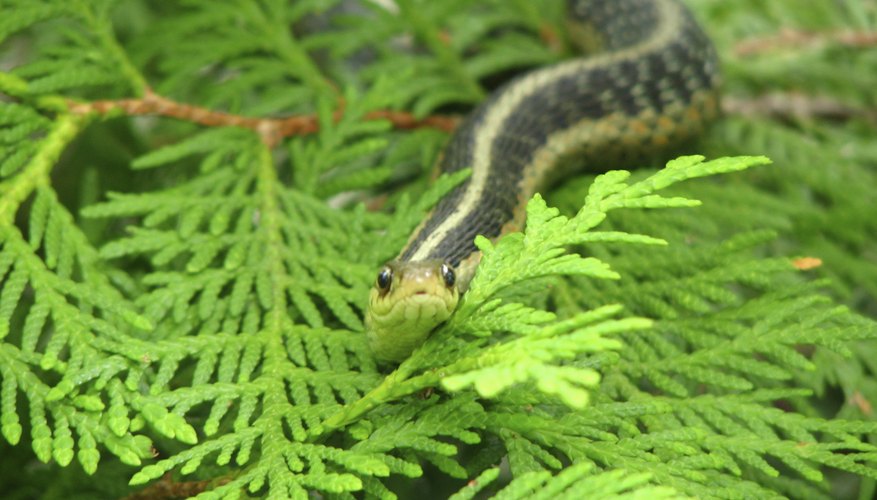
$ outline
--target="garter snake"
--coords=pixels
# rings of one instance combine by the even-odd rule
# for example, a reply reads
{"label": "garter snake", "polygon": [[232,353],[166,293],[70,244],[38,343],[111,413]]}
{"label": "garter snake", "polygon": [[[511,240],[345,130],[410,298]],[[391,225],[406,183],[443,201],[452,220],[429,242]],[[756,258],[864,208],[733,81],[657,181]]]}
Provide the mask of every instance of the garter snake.
{"label": "garter snake", "polygon": [[680,0],[567,0],[571,33],[590,49],[597,45],[598,53],[528,72],[505,84],[478,106],[455,131],[437,162],[442,174],[471,167],[471,177],[442,199],[412,235],[397,259],[386,264],[379,272],[370,294],[365,324],[369,343],[377,358],[401,362],[441,323],[450,316],[473,274],[480,256],[473,242],[476,234],[492,238],[522,227],[525,203],[573,157],[577,167],[596,169],[620,166],[694,135],[717,114],[718,61],[711,43]]}

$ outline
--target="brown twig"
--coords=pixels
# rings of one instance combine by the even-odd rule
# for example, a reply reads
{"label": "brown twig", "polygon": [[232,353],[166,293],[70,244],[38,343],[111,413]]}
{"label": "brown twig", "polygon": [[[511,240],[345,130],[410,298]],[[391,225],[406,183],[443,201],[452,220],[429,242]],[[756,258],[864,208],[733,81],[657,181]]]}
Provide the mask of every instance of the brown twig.
{"label": "brown twig", "polygon": [[776,49],[787,48],[811,48],[829,44],[835,44],[855,48],[877,47],[877,33],[871,32],[838,31],[830,32],[812,32],[790,29],[782,29],[778,34],[747,39],[737,44],[734,51],[737,55],[742,57],[756,55]]}
{"label": "brown twig", "polygon": [[409,113],[397,111],[386,110],[384,111],[373,111],[366,114],[366,119],[374,120],[377,119],[384,119],[390,121],[396,128],[403,129],[411,129],[428,127],[450,132],[456,128],[460,121],[459,117],[447,115],[434,115],[420,119]]}
{"label": "brown twig", "polygon": [[[149,91],[142,99],[128,99],[95,101],[86,103],[69,101],[69,109],[76,114],[90,114],[95,113],[103,115],[118,112],[133,116],[163,116],[191,122],[210,127],[230,126],[250,129],[256,131],[269,146],[275,145],[284,137],[312,134],[318,131],[320,126],[318,118],[312,115],[295,116],[284,118],[254,118],[217,111],[174,101]],[[458,118],[450,116],[436,115],[421,119],[402,111],[381,110],[366,113],[365,120],[389,120],[395,128],[409,129],[429,127],[451,132],[457,126]],[[342,117],[344,109],[340,109],[333,114],[336,121]]]}
{"label": "brown twig", "polygon": [[127,496],[122,500],[157,500],[187,498],[195,496],[209,489],[228,483],[231,480],[227,478],[221,478],[216,480],[188,481],[178,482],[174,481],[170,473],[167,473],[159,480],[136,493]]}
{"label": "brown twig", "polygon": [[556,27],[548,23],[543,23],[539,29],[539,34],[540,38],[543,42],[552,52],[557,53],[561,52],[563,49],[563,41],[561,37],[558,33]]}
{"label": "brown twig", "polygon": [[818,118],[843,121],[855,118],[862,118],[877,124],[877,109],[855,107],[828,97],[814,96],[796,92],[776,92],[749,99],[730,96],[724,97],[722,101],[722,108],[724,113],[751,117],[756,116],[766,116],[783,119],[807,119]]}

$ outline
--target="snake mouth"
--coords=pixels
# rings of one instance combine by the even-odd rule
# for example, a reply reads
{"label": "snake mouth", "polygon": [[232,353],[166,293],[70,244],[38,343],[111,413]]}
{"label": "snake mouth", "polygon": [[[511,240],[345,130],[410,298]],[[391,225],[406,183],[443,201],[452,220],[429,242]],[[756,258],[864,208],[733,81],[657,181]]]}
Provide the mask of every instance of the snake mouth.
{"label": "snake mouth", "polygon": [[441,296],[426,290],[417,290],[404,297],[395,297],[391,300],[380,300],[372,304],[371,310],[373,319],[384,324],[402,324],[413,321],[418,322],[426,320],[431,316],[440,316],[435,320],[437,324],[447,318],[456,306],[456,298],[452,295]]}

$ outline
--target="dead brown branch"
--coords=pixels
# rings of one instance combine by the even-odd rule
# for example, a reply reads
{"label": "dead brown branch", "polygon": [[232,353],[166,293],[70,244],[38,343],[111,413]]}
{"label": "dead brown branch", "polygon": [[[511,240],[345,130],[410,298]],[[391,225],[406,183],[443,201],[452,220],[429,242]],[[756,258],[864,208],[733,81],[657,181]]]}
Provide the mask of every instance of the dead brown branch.
{"label": "dead brown branch", "polygon": [[162,478],[141,490],[125,497],[124,500],[152,500],[179,499],[192,497],[209,489],[228,483],[231,479],[223,478],[217,480],[191,481],[178,482],[174,480],[171,474],[167,473]]}
{"label": "dead brown branch", "polygon": [[861,118],[877,124],[877,110],[869,108],[856,107],[828,97],[815,96],[796,92],[775,92],[752,98],[745,98],[730,96],[723,98],[722,103],[723,111],[727,114],[739,115],[751,117],[764,116],[788,120],[793,119],[825,119],[842,121],[857,118]]}
{"label": "dead brown branch", "polygon": [[772,35],[747,39],[737,44],[734,51],[739,56],[743,57],[757,55],[774,50],[791,48],[795,49],[810,48],[833,44],[855,48],[877,47],[877,33],[873,32],[840,31],[830,32],[812,32],[790,29],[783,29],[779,33]]}
{"label": "dead brown branch", "polygon": [[[132,116],[162,116],[190,122],[210,127],[239,127],[255,130],[270,147],[276,145],[282,138],[315,133],[320,129],[319,119],[314,115],[295,116],[284,118],[256,118],[222,112],[178,102],[151,92],[140,99],[127,99],[86,102],[69,101],[69,109],[75,114],[89,114],[96,113],[102,115],[118,112]],[[377,110],[364,115],[366,120],[387,120],[400,129],[411,129],[425,127],[435,128],[446,131],[452,131],[458,123],[458,118],[450,116],[436,115],[423,118],[418,118],[408,112],[388,110]],[[339,120],[343,113],[342,109],[334,112],[334,119]]]}

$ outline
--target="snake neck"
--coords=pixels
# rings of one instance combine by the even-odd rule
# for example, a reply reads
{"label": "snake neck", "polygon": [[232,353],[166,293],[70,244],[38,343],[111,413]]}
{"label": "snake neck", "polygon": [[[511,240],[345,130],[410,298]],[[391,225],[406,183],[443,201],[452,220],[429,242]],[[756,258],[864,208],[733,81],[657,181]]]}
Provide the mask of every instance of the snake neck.
{"label": "snake neck", "polygon": [[479,234],[492,239],[522,226],[525,204],[548,180],[557,177],[559,169],[573,156],[577,168],[599,170],[622,167],[693,136],[717,113],[718,65],[713,47],[684,6],[675,0],[570,0],[570,18],[590,46],[599,45],[605,52],[530,72],[507,83],[482,104],[456,129],[439,161],[439,170],[445,174],[471,167],[473,175],[440,202],[413,235],[397,259],[401,261],[445,260],[456,266],[470,267],[477,251],[472,240]]}

